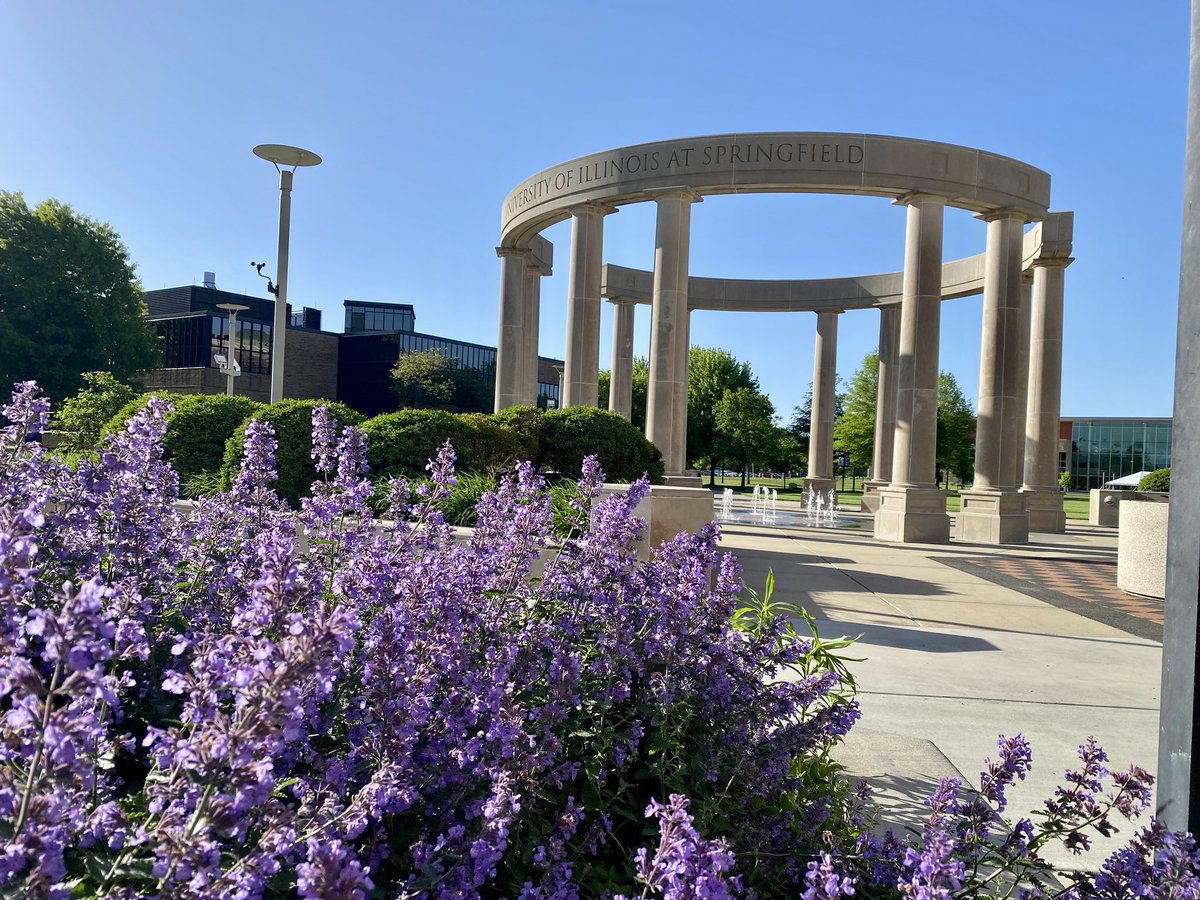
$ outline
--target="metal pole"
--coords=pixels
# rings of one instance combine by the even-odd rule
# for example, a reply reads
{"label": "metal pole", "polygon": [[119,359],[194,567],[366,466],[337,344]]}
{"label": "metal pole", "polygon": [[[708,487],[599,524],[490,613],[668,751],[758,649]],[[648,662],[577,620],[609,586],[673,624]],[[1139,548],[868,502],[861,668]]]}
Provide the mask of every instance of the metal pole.
{"label": "metal pole", "polygon": [[291,196],[293,173],[290,169],[280,169],[280,179],[279,235],[277,270],[277,290],[273,324],[270,403],[276,403],[283,399],[285,351],[285,341],[287,322],[287,289]]}
{"label": "metal pole", "polygon": [[234,364],[236,360],[236,352],[234,346],[234,336],[236,332],[236,321],[237,311],[231,310],[229,314],[228,329],[229,327],[228,346],[227,389],[227,396],[234,396]]}
{"label": "metal pole", "polygon": [[1192,0],[1190,72],[1179,305],[1175,371],[1172,476],[1165,601],[1158,768],[1157,815],[1170,830],[1200,832],[1200,784],[1193,767],[1200,754],[1200,711],[1197,707],[1197,605],[1200,598],[1200,0]]}

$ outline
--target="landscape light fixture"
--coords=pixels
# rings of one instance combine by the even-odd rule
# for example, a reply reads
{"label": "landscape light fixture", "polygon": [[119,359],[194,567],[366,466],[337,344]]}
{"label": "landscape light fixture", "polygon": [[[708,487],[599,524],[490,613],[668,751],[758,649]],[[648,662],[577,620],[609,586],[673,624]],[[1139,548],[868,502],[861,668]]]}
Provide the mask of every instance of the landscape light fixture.
{"label": "landscape light fixture", "polygon": [[228,311],[228,328],[227,355],[218,354],[214,357],[218,367],[227,376],[227,395],[234,396],[234,379],[242,373],[236,358],[236,352],[233,342],[236,329],[236,318],[238,313],[249,309],[250,307],[240,304],[227,303],[223,304],[217,304],[217,308]]}
{"label": "landscape light fixture", "polygon": [[[273,326],[270,403],[277,403],[283,398],[283,385],[287,315],[287,283],[291,198],[293,175],[295,168],[317,166],[323,161],[318,155],[306,150],[285,145],[271,144],[262,144],[253,148],[253,153],[258,157],[273,163],[280,175],[280,193],[277,280],[273,287],[268,277],[268,290],[276,296]],[[262,275],[260,264],[252,263]]]}

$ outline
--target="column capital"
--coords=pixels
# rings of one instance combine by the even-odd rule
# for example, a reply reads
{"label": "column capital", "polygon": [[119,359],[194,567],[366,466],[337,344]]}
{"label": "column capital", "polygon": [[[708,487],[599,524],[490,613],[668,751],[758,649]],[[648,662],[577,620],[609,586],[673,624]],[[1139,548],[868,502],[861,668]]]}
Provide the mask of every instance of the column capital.
{"label": "column capital", "polygon": [[978,213],[973,217],[984,222],[1000,221],[1005,220],[1018,220],[1023,224],[1030,221],[1028,214],[1012,208],[1002,208],[982,213]]}
{"label": "column capital", "polygon": [[678,197],[692,203],[698,203],[703,201],[703,197],[691,188],[686,186],[675,186],[645,191],[644,194],[651,199],[656,200]]}
{"label": "column capital", "polygon": [[638,301],[632,298],[617,296],[609,296],[605,298],[614,306],[631,306],[636,305]]}
{"label": "column capital", "polygon": [[568,210],[569,214],[573,216],[579,214],[593,214],[604,216],[619,212],[618,207],[597,202],[587,202],[573,206]]}
{"label": "column capital", "polygon": [[1065,268],[1075,261],[1075,257],[1047,257],[1037,256],[1031,260],[1031,266],[1035,268],[1039,267],[1046,268]]}
{"label": "column capital", "polygon": [[945,206],[947,202],[947,198],[941,195],[918,191],[914,191],[900,195],[893,200],[893,205],[906,206],[934,204]]}
{"label": "column capital", "polygon": [[818,317],[825,315],[831,315],[835,316],[843,314],[846,310],[839,308],[828,308],[815,310]]}
{"label": "column capital", "polygon": [[508,247],[503,246],[495,248],[496,255],[501,258],[514,257],[525,257],[532,260],[532,251],[530,248],[516,247]]}

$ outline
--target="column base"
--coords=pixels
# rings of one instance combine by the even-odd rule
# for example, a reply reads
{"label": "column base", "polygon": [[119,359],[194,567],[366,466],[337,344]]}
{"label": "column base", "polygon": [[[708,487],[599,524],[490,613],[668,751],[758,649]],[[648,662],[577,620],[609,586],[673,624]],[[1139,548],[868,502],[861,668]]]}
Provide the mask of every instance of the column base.
{"label": "column base", "polygon": [[890,482],[878,480],[870,480],[863,483],[863,492],[861,502],[861,512],[875,514],[880,506],[879,490],[888,487]]}
{"label": "column base", "polygon": [[1026,498],[1029,521],[1029,533],[1066,533],[1063,492],[1057,489],[1035,489],[1021,491]]}
{"label": "column base", "polygon": [[804,480],[804,489],[806,493],[810,486],[817,492],[826,496],[829,491],[835,487],[836,482],[834,477],[830,476],[817,476],[815,477],[806,477]]}
{"label": "column base", "polygon": [[703,481],[700,475],[694,472],[689,471],[684,473],[664,475],[663,480],[664,485],[673,487],[696,488],[700,488],[704,487]]}
{"label": "column base", "polygon": [[994,544],[1028,543],[1030,527],[1025,495],[1015,490],[980,489],[960,492],[960,510],[957,517],[957,539],[968,542]]}
{"label": "column base", "polygon": [[885,487],[878,490],[879,505],[875,514],[874,535],[876,539],[904,543],[949,543],[950,519],[945,510],[946,493],[940,489],[919,487]]}

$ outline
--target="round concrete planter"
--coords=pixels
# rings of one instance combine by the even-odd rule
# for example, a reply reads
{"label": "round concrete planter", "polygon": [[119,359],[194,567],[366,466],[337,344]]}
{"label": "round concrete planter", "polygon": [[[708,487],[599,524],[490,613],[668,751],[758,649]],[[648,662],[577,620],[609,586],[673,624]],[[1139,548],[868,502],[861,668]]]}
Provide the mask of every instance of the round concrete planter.
{"label": "round concrete planter", "polygon": [[1165,597],[1167,539],[1169,504],[1148,499],[1143,501],[1123,502],[1119,506],[1118,559],[1117,585],[1120,590],[1142,596],[1161,599]]}

